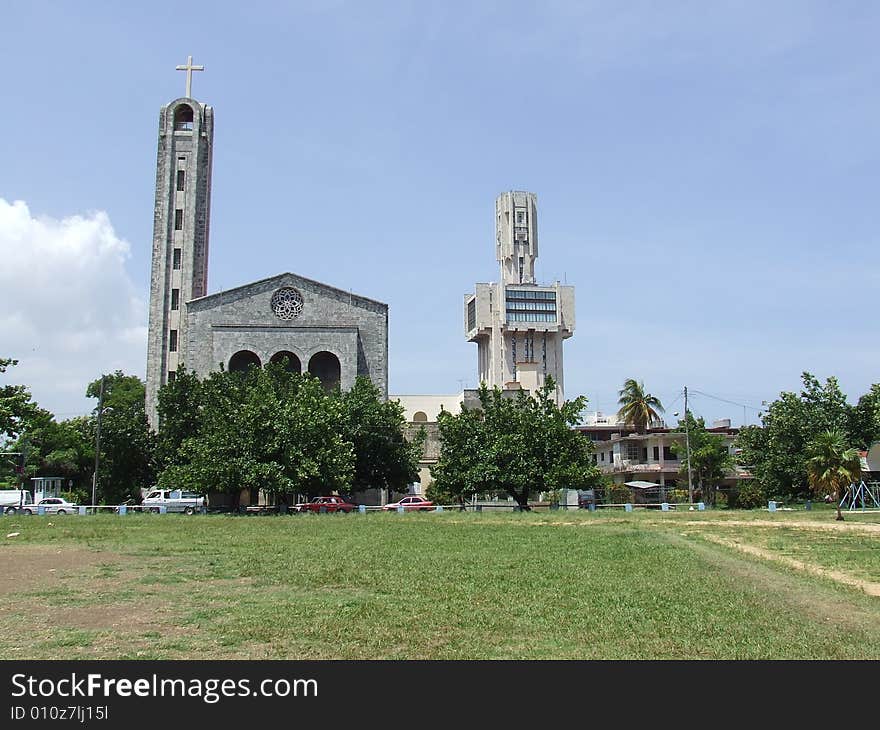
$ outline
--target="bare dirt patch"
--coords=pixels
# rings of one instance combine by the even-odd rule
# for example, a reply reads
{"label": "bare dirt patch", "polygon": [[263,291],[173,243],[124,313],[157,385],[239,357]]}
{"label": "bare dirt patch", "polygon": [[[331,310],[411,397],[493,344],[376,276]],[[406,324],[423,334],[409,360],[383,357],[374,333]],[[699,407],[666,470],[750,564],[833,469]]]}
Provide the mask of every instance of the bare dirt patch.
{"label": "bare dirt patch", "polygon": [[0,561],[3,565],[3,569],[0,573],[0,595],[30,591],[53,585],[62,579],[82,575],[85,570],[104,564],[124,562],[125,557],[116,553],[86,550],[68,547],[39,545],[23,545],[21,546],[5,546],[0,552]]}

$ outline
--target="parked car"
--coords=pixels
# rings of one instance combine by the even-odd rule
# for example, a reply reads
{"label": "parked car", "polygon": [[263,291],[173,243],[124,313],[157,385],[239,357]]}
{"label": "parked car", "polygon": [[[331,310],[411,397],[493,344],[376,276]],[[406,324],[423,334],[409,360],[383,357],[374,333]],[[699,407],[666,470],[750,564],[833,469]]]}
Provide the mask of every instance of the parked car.
{"label": "parked car", "polygon": [[308,502],[297,504],[292,508],[294,512],[303,513],[318,513],[324,511],[330,513],[350,513],[358,507],[338,496],[323,496],[314,498]]}
{"label": "parked car", "polygon": [[55,514],[59,515],[70,514],[75,514],[77,511],[77,505],[69,502],[62,498],[56,497],[43,498],[36,504],[29,505],[21,509],[23,513],[29,515],[38,513],[40,507],[44,508],[45,514]]}
{"label": "parked car", "polygon": [[596,491],[593,488],[588,490],[578,490],[578,507],[581,509],[588,509],[592,506],[594,509],[598,502]]}
{"label": "parked car", "polygon": [[0,507],[6,514],[14,514],[20,509],[26,506],[33,505],[33,499],[30,491],[17,489],[11,490],[5,489],[0,491]]}
{"label": "parked car", "polygon": [[191,515],[201,511],[206,505],[205,497],[196,493],[178,490],[164,490],[158,489],[150,492],[143,500],[143,510],[155,513],[161,512],[161,507],[165,507],[166,512],[182,512]]}
{"label": "parked car", "polygon": [[433,502],[420,496],[407,496],[397,502],[387,504],[383,506],[383,510],[388,511],[393,511],[402,506],[405,511],[427,511],[434,510],[435,506]]}

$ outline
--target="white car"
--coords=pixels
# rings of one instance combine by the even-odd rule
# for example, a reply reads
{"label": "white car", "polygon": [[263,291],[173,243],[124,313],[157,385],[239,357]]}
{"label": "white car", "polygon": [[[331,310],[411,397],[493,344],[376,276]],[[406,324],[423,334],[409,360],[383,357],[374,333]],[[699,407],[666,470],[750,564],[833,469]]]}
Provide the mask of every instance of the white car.
{"label": "white car", "polygon": [[77,510],[77,505],[58,497],[49,497],[41,500],[36,504],[26,506],[21,509],[24,514],[38,514],[40,507],[44,508],[46,514],[55,514],[59,515],[70,514],[76,514]]}

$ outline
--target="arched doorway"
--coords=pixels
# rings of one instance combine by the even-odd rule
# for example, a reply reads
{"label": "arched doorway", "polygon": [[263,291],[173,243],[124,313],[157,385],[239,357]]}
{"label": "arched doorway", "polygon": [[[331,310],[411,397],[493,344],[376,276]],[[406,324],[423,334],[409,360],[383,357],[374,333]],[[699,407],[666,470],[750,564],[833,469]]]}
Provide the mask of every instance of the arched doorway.
{"label": "arched doorway", "polygon": [[251,366],[260,367],[262,364],[260,359],[254,352],[247,350],[243,350],[235,353],[230,359],[228,367],[229,372],[246,372]]}
{"label": "arched doorway", "polygon": [[340,387],[341,375],[341,367],[340,362],[335,354],[325,351],[314,354],[309,362],[308,372],[316,377],[320,380],[326,391],[330,391],[336,388]]}
{"label": "arched doorway", "polygon": [[300,373],[302,372],[301,362],[297,355],[289,351],[279,351],[270,358],[270,363],[280,364],[284,365],[286,370],[293,372]]}

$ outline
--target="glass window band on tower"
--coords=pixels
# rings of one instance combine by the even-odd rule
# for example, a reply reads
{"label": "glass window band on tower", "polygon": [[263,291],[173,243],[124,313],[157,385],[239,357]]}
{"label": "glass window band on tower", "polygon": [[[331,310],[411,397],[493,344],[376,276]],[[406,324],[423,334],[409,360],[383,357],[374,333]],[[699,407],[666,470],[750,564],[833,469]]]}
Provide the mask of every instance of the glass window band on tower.
{"label": "glass window band on tower", "polygon": [[556,301],[556,291],[542,291],[530,289],[522,289],[506,288],[506,306],[507,322],[556,322],[557,318]]}

